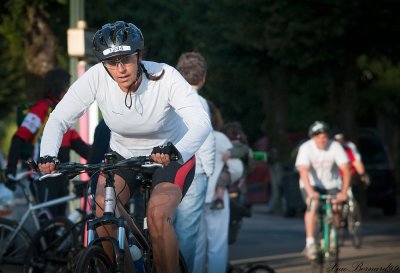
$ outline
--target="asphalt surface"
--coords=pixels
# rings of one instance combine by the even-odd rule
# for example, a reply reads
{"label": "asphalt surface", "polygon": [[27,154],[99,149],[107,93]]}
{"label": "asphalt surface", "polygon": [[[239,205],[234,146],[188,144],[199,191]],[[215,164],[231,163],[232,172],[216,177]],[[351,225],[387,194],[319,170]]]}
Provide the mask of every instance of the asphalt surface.
{"label": "asphalt surface", "polygon": [[[230,263],[242,267],[249,264],[266,264],[273,268],[277,273],[287,273],[291,272],[306,273],[312,272],[313,268],[302,254],[305,244],[305,235],[302,214],[292,218],[286,218],[278,214],[269,214],[265,206],[254,206],[252,218],[244,218],[243,225],[237,240],[230,248]],[[340,248],[339,264],[329,264],[325,266],[324,272],[344,272],[400,272],[400,214],[393,216],[384,216],[381,210],[370,207],[368,217],[363,224],[363,241],[361,249],[357,249],[352,246],[350,239],[346,240],[344,246]]]}
{"label": "asphalt surface", "polygon": [[[237,240],[234,244],[230,245],[229,259],[231,264],[241,269],[248,265],[261,264],[266,264],[273,268],[277,273],[308,273],[313,271],[310,264],[301,253],[304,247],[304,228],[302,214],[292,218],[286,218],[277,213],[271,215],[266,205],[255,205],[252,210],[253,214],[251,218],[244,218]],[[391,217],[385,216],[380,210],[371,208],[369,212],[369,217],[363,222],[363,246],[359,249],[355,249],[347,239],[340,252],[340,261],[338,265],[327,265],[324,272],[334,272],[335,267],[341,272],[400,272],[400,214]],[[1,273],[21,273],[21,267],[14,266],[0,266]],[[18,214],[24,213],[24,206],[20,205],[9,218],[18,219]]]}

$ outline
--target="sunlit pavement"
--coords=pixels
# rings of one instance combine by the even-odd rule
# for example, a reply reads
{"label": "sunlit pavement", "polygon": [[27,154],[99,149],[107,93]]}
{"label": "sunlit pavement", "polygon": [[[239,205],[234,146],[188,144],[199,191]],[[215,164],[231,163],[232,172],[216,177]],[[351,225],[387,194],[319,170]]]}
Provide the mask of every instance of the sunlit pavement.
{"label": "sunlit pavement", "polygon": [[[312,269],[310,264],[301,253],[304,247],[304,228],[301,214],[294,218],[285,218],[279,215],[271,215],[266,211],[266,207],[257,205],[253,209],[253,217],[245,219],[236,243],[230,246],[230,264],[241,265],[252,263],[268,264],[271,267],[278,273],[291,272],[309,273]],[[346,240],[345,245],[341,248],[339,265],[331,264],[326,265],[324,272],[335,272],[336,267],[339,272],[400,272],[400,214],[393,217],[383,216],[381,211],[376,209],[369,209],[369,218],[365,221],[363,232],[363,246],[359,249],[355,249],[351,244],[350,239]]]}
{"label": "sunlit pavement", "polygon": [[[270,214],[265,205],[255,205],[253,209],[253,217],[245,218],[236,242],[230,246],[230,263],[238,266],[255,263],[268,264],[278,273],[310,273],[312,268],[308,262],[301,253],[304,247],[304,228],[302,215],[292,218],[285,218],[278,214]],[[364,223],[363,236],[363,244],[361,249],[356,249],[351,246],[351,242],[347,240],[341,249],[339,265],[327,265],[324,272],[333,272],[334,266],[338,266],[338,272],[400,272],[400,213],[393,217],[383,216],[380,210],[370,208],[368,220]],[[20,267],[6,266],[0,266],[1,273],[18,273],[22,272]],[[18,213],[24,213],[23,205],[19,205],[14,214],[10,218],[18,219]]]}

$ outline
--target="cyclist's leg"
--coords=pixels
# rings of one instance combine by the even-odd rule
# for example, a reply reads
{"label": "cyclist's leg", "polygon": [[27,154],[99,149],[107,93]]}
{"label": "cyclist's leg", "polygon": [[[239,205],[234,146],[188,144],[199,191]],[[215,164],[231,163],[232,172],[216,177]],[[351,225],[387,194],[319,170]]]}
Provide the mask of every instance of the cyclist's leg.
{"label": "cyclist's leg", "polygon": [[158,271],[162,270],[162,272],[169,273],[178,272],[179,256],[178,247],[178,243],[172,223],[172,217],[182,197],[181,189],[177,185],[167,182],[163,182],[156,185],[153,190],[148,205],[148,226],[152,241],[154,261]]}
{"label": "cyclist's leg", "polygon": [[172,162],[168,165],[158,169],[153,174],[153,185],[155,185],[150,198],[147,211],[149,231],[152,239],[153,251],[157,271],[168,273],[177,272],[179,261],[178,248],[178,244],[175,231],[172,224],[172,218],[179,204],[192,182],[194,176],[195,166],[195,160],[193,156],[192,158],[182,165],[176,162]]}
{"label": "cyclist's leg", "polygon": [[189,272],[193,272],[193,267],[196,248],[196,242],[203,210],[207,188],[207,179],[206,175],[202,173],[203,174],[196,174],[192,183],[188,191],[176,210],[174,217],[174,226],[179,243],[179,247],[187,265]]}
{"label": "cyclist's leg", "polygon": [[306,241],[308,241],[307,246],[308,245],[312,244],[310,243],[315,237],[317,221],[317,212],[319,200],[311,199],[307,197],[306,191],[303,189],[301,189],[301,192],[303,199],[306,204],[307,208],[304,214],[304,218],[306,237]]}

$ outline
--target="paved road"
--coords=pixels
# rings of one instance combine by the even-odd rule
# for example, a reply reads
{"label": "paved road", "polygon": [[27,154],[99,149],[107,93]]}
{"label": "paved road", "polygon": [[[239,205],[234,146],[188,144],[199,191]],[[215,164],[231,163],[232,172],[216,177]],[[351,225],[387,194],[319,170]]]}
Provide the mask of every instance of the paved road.
{"label": "paved road", "polygon": [[[277,273],[295,272],[302,273],[309,273],[312,269],[310,265],[301,253],[304,247],[304,231],[303,220],[300,214],[294,218],[285,218],[279,215],[271,215],[267,213],[265,206],[256,206],[253,210],[253,217],[245,219],[236,243],[230,246],[230,260],[232,264],[241,265],[248,263],[265,263],[274,268]],[[362,248],[358,249],[353,248],[350,241],[346,241],[344,247],[342,247],[340,255],[340,261],[338,265],[331,264],[326,267],[325,272],[334,272],[334,266],[338,267],[339,272],[400,272],[400,214],[393,217],[387,217],[383,216],[381,211],[370,208],[369,217],[364,224],[363,234],[364,238]]]}
{"label": "paved road", "polygon": [[[302,215],[292,218],[285,218],[280,215],[272,215],[268,213],[266,206],[256,205],[253,209],[253,217],[245,219],[236,242],[230,246],[230,262],[235,265],[242,266],[249,263],[266,263],[275,269],[277,273],[311,273],[311,267],[301,253],[304,246],[304,229]],[[378,210],[371,209],[369,213],[370,217],[365,221],[363,233],[364,239],[362,249],[354,249],[348,240],[342,249],[340,255],[339,272],[372,272],[376,273],[383,272],[400,272],[400,213],[393,217],[386,217]],[[3,273],[21,273],[20,267],[0,267]],[[324,271],[331,272],[333,265]]]}

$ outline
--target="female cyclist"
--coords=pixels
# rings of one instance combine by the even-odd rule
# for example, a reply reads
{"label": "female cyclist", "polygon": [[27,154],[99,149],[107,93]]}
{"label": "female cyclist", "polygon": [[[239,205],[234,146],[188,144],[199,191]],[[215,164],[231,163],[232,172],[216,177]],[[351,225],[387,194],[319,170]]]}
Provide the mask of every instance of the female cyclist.
{"label": "female cyclist", "polygon": [[[153,189],[148,208],[148,225],[153,245],[155,264],[158,272],[178,272],[178,244],[171,220],[173,213],[190,185],[194,175],[195,163],[194,155],[211,131],[210,121],[200,102],[198,95],[193,89],[174,68],[166,64],[147,61],[143,60],[144,39],[142,33],[135,25],[121,21],[106,24],[96,32],[93,41],[93,51],[100,62],[91,68],[74,83],[52,113],[44,129],[39,167],[43,173],[49,173],[53,171],[57,162],[56,156],[64,132],[96,101],[107,125],[111,129],[110,149],[118,154],[120,158],[151,154],[154,161],[165,166],[156,170],[153,176]],[[115,190],[119,199],[124,205],[139,186],[135,181],[135,175],[128,171],[117,171],[115,177]],[[105,178],[100,175],[96,192],[96,214],[101,215],[104,201],[104,188]],[[181,157],[179,161],[171,161],[164,145],[171,141]],[[104,229],[96,231],[105,236],[111,231]]]}

